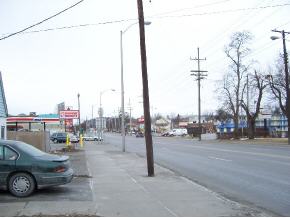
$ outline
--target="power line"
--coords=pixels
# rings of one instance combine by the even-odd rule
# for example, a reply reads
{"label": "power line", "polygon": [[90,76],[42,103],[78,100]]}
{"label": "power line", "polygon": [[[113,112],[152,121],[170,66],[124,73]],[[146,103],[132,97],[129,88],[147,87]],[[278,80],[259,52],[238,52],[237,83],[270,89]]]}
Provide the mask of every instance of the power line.
{"label": "power line", "polygon": [[[83,27],[100,25],[105,24],[119,23],[123,22],[132,21],[137,21],[137,19],[136,18],[124,19],[112,21],[108,21],[92,24],[84,24],[67,26],[51,28],[39,30],[34,31],[26,32],[25,31],[42,23],[58,15],[84,1],[85,0],[82,0],[77,3],[54,15],[24,29],[19,31],[0,38],[0,40],[3,40],[15,35],[22,33],[35,33],[51,31],[58,30],[69,29]],[[149,19],[151,18],[156,19],[173,18],[177,18],[195,16],[200,16],[216,14],[231,13],[241,11],[254,10],[271,8],[287,6],[290,6],[290,3],[284,3],[286,4],[272,5],[262,6],[258,7],[246,8],[235,9],[219,11],[206,12],[202,13],[186,14],[182,15],[162,16],[152,16],[146,17]]]}
{"label": "power line", "polygon": [[[218,45],[216,42],[220,41],[221,37],[222,38],[230,32],[232,32],[232,29],[236,29],[241,26],[243,25],[250,20],[253,20],[253,17],[257,16],[257,15],[260,11],[258,13],[252,14],[254,11],[249,11],[251,12],[245,13],[242,17],[239,17],[235,20],[228,26],[225,28],[219,33],[214,38],[210,43],[206,43],[203,47],[208,48],[206,51],[207,56],[211,56],[209,54],[215,53],[216,51],[220,49],[221,48],[213,49]],[[254,6],[254,7],[258,7],[261,3],[259,3]],[[265,0],[263,0],[262,4],[263,2],[264,4]],[[208,52],[211,51],[210,53]]]}
{"label": "power line", "polygon": [[290,21],[287,22],[273,29],[278,29],[290,23]]}
{"label": "power line", "polygon": [[251,10],[255,10],[271,8],[287,6],[290,6],[290,3],[284,3],[286,4],[270,5],[262,6],[258,7],[246,8],[233,9],[227,10],[218,11],[206,12],[200,13],[186,14],[180,15],[162,16],[152,16],[148,18],[160,18],[158,19],[165,18],[178,18],[185,17],[198,16],[209,15],[218,14],[231,13],[235,12]]}
{"label": "power line", "polygon": [[152,15],[153,16],[158,16],[162,15],[175,13],[178,12],[192,9],[205,7],[214,5],[219,4],[230,1],[232,0],[221,0],[223,1],[218,1],[210,3],[198,5],[195,6],[190,8],[184,8],[171,11],[165,12],[160,13]]}
{"label": "power line", "polygon": [[14,33],[10,34],[7,36],[0,38],[0,40],[3,40],[15,35],[19,34],[26,31],[27,30],[39,25],[59,15],[72,8],[76,6],[85,0],[80,0],[80,1],[61,11],[41,21],[32,25],[31,25],[28,27]]}
{"label": "power line", "polygon": [[59,27],[50,28],[38,30],[23,32],[20,33],[22,34],[37,33],[41,32],[45,32],[57,30],[61,30],[68,29],[84,27],[93,26],[109,24],[119,23],[131,21],[136,21],[136,19],[125,19],[121,20],[107,21],[91,24],[83,24],[67,26]]}

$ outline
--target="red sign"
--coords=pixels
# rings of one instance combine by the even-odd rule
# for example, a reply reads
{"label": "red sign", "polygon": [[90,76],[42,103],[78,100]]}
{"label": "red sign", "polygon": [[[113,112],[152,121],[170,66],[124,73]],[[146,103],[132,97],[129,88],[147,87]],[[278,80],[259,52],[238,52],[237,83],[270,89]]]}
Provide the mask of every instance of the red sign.
{"label": "red sign", "polygon": [[79,117],[79,111],[77,110],[63,110],[65,111],[60,111],[60,119],[78,119]]}
{"label": "red sign", "polygon": [[142,123],[144,123],[144,117],[140,117],[142,118],[138,118],[137,121],[139,124]]}

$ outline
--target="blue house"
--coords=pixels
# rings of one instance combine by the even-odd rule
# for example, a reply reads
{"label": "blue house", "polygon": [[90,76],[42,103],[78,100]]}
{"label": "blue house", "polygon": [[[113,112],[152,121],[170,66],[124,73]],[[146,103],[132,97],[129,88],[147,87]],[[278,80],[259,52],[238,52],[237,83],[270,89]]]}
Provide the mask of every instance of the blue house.
{"label": "blue house", "polygon": [[[218,134],[219,133],[231,133],[233,132],[235,127],[233,121],[231,120],[227,120],[229,121],[221,122],[216,126]],[[247,124],[245,120],[240,120],[238,127],[239,129],[246,128],[247,128]]]}
{"label": "blue house", "polygon": [[2,77],[1,70],[0,72],[0,139],[6,139],[7,133],[6,123],[6,119],[8,115],[7,105],[6,102],[4,89]]}

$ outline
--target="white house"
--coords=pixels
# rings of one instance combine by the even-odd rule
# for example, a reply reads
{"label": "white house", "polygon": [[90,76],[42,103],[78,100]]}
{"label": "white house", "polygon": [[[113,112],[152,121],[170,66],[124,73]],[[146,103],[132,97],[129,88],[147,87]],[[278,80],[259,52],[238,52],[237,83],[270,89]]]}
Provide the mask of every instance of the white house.
{"label": "white house", "polygon": [[1,70],[0,73],[0,139],[6,139],[7,137],[6,119],[8,115],[7,105],[6,102],[4,88],[3,84]]}

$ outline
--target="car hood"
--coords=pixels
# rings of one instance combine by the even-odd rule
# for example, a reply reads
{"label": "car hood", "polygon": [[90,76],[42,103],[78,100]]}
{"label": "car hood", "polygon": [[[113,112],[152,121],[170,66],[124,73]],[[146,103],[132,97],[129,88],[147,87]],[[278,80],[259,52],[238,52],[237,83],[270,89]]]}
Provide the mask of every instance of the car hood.
{"label": "car hood", "polygon": [[43,154],[45,155],[34,157],[41,160],[43,160],[57,162],[64,162],[68,160],[69,158],[69,157],[65,155],[60,155],[62,156],[58,155],[48,154]]}

